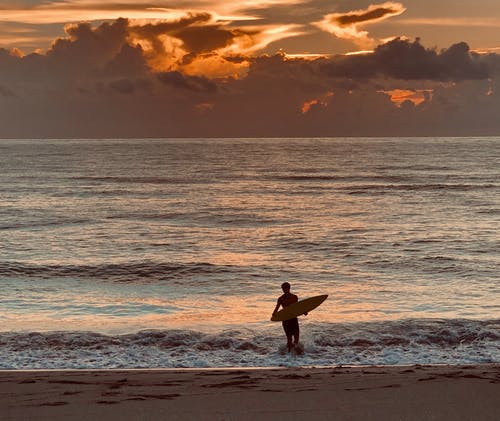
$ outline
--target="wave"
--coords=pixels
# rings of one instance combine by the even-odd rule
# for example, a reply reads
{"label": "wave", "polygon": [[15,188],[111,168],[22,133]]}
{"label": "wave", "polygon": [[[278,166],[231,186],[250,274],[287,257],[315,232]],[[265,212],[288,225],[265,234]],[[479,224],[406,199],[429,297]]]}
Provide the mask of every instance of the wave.
{"label": "wave", "polygon": [[290,220],[262,216],[256,213],[242,212],[238,209],[225,208],[220,210],[216,209],[204,212],[182,212],[156,213],[130,212],[107,216],[106,219],[113,220],[168,221],[175,221],[181,224],[184,222],[193,225],[211,226],[214,225],[234,225],[240,227],[253,227],[265,225],[291,224]]}
{"label": "wave", "polygon": [[364,176],[326,175],[304,174],[299,174],[295,175],[279,175],[262,177],[268,180],[279,181],[289,181],[293,182],[302,181],[306,182],[329,181],[351,182],[368,181],[378,181],[395,182],[408,181],[412,178],[406,176],[388,175],[370,175]]}
{"label": "wave", "polygon": [[373,346],[413,346],[418,345],[444,347],[454,347],[462,345],[469,345],[483,341],[500,342],[500,319],[481,321],[477,320],[457,319],[411,319],[409,320],[340,324],[335,326],[335,333],[340,339],[329,335],[316,341],[321,345],[335,347],[342,347],[351,346],[363,348]]}
{"label": "wave", "polygon": [[88,224],[92,222],[92,221],[88,219],[78,218],[58,218],[58,219],[34,221],[22,222],[14,221],[10,223],[5,223],[0,225],[0,230],[34,229],[47,228],[52,228],[61,226],[80,225]]}
{"label": "wave", "polygon": [[0,332],[0,369],[54,368],[157,368],[302,365],[329,366],[340,364],[439,364],[498,363],[500,359],[500,319],[490,320],[438,319],[412,320],[339,324],[303,323],[302,331],[305,354],[299,358],[286,353],[281,325],[265,330],[233,329],[212,333],[188,330],[147,330],[121,335],[109,335],[93,332]]}
{"label": "wave", "polygon": [[160,263],[146,262],[111,264],[89,265],[38,265],[13,262],[9,263],[0,263],[0,276],[7,277],[33,277],[43,279],[63,278],[92,279],[102,279],[116,281],[153,280],[161,280],[176,279],[198,274],[204,275],[222,273],[230,273],[236,271],[237,267],[226,265],[216,265],[208,263],[196,262],[183,264],[179,263]]}
{"label": "wave", "polygon": [[77,177],[68,177],[69,180],[83,181],[99,183],[116,183],[139,184],[157,184],[161,185],[166,184],[208,184],[214,181],[209,179],[200,177],[188,177],[184,178],[178,177],[158,177],[138,176],[134,177],[128,176],[79,176]]}
{"label": "wave", "polygon": [[393,191],[466,191],[489,190],[496,190],[500,188],[498,184],[449,184],[437,183],[427,184],[424,183],[420,184],[372,184],[356,185],[342,186],[338,188],[340,190],[349,191],[349,194],[353,195],[381,193],[385,193]]}

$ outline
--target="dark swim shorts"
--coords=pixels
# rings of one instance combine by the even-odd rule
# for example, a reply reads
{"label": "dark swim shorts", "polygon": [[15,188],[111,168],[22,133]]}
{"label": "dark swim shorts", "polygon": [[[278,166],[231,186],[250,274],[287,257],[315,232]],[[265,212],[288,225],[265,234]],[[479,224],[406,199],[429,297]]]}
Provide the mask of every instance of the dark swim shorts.
{"label": "dark swim shorts", "polygon": [[282,322],[283,328],[287,336],[291,336],[299,333],[299,326],[297,317],[292,319],[286,320]]}

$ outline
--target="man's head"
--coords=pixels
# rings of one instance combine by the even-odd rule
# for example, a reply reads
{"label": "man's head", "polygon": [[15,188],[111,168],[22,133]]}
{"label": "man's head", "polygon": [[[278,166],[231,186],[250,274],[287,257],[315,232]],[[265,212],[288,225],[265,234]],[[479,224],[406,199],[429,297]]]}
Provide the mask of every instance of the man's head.
{"label": "man's head", "polygon": [[282,289],[284,293],[288,293],[289,292],[291,287],[289,283],[288,282],[284,282],[281,286]]}

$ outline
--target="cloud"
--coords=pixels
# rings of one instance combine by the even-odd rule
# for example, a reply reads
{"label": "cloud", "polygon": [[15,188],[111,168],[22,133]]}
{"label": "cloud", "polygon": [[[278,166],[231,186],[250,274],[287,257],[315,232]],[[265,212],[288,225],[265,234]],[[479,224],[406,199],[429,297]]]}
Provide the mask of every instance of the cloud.
{"label": "cloud", "polygon": [[374,52],[370,54],[345,56],[332,60],[326,60],[322,66],[323,70],[332,77],[367,78],[384,77],[407,80],[426,80],[441,81],[476,80],[487,79],[491,73],[491,66],[477,54],[471,53],[467,44],[462,42],[453,45],[447,49],[440,51],[425,48],[418,40],[412,42],[398,38],[375,48]]}
{"label": "cloud", "polygon": [[[55,41],[47,53],[22,55],[0,48],[0,112],[4,122],[0,128],[0,137],[93,137],[276,136],[419,135],[496,134],[500,129],[497,115],[500,104],[498,81],[500,70],[500,56],[496,54],[474,54],[464,42],[439,50],[426,48],[418,41],[396,39],[375,48],[372,54],[313,58],[299,56],[228,53],[240,37],[239,29],[215,20],[212,15],[193,14],[174,20],[143,25],[123,19],[94,26],[84,23],[67,27],[67,37]],[[207,29],[207,40],[193,43],[180,33],[195,28]],[[209,66],[218,61],[228,66],[224,73],[216,74],[213,68],[203,72],[201,66]],[[171,68],[157,69],[151,59],[157,55],[172,63]],[[230,73],[240,65],[247,70],[237,77]],[[231,37],[220,39],[214,29],[227,32]],[[258,36],[261,32],[247,29],[248,36]]]}
{"label": "cloud", "polygon": [[171,72],[163,72],[158,74],[158,79],[164,84],[178,88],[184,89],[195,92],[215,93],[218,89],[216,84],[212,81],[206,78],[195,76],[184,75],[176,70]]}
{"label": "cloud", "polygon": [[316,106],[320,106],[327,107],[335,93],[331,92],[327,92],[327,93],[317,98],[311,99],[313,100],[305,101],[302,105],[301,111],[303,115],[304,114],[308,113],[311,109],[312,108]]}
{"label": "cloud", "polygon": [[140,45],[134,47],[127,43],[124,43],[121,48],[115,56],[110,58],[108,62],[102,67],[101,73],[107,75],[116,77],[125,76],[135,76],[139,77],[145,75],[150,72],[144,57],[144,53]]}
{"label": "cloud", "polygon": [[[111,90],[118,93],[126,95],[132,95],[140,90],[144,90],[149,91],[152,86],[151,80],[138,78],[134,80],[125,78],[111,80],[108,85]],[[102,93],[102,85],[98,85],[101,90]]]}
{"label": "cloud", "polygon": [[260,50],[270,43],[276,40],[297,35],[294,25],[276,26],[248,26],[244,28],[230,26],[228,22],[218,20],[213,14],[205,13],[190,13],[177,20],[150,23],[139,25],[131,24],[129,28],[129,36],[133,43],[141,45],[145,52],[145,56],[151,67],[158,71],[182,70],[194,75],[204,75],[211,74],[215,77],[220,77],[226,75],[242,75],[248,67],[248,62],[231,60],[231,56],[239,57]]}
{"label": "cloud", "polygon": [[401,107],[405,104],[411,103],[415,106],[421,105],[425,102],[429,102],[432,101],[433,89],[418,89],[414,90],[402,89],[393,89],[386,91],[382,90],[378,92],[387,94],[392,99],[390,100],[399,107]]}
{"label": "cloud", "polygon": [[402,13],[406,10],[400,3],[385,3],[378,5],[371,5],[365,10],[360,10],[351,12],[344,14],[329,14],[331,22],[339,26],[343,27],[366,23],[372,23],[380,21],[392,16],[396,16]]}
{"label": "cloud", "polygon": [[90,70],[103,71],[103,66],[107,65],[107,71],[123,76],[129,76],[131,72],[144,73],[146,66],[157,72],[178,71],[192,75],[214,77],[242,77],[248,69],[249,62],[246,57],[276,40],[295,35],[294,26],[256,26],[241,28],[231,26],[229,22],[219,20],[212,14],[205,12],[183,14],[180,18],[143,23],[122,18],[95,26],[87,22],[75,24],[69,24],[65,26],[66,37],[56,39],[46,54],[30,55],[32,60],[46,69],[41,72],[49,73],[54,72],[64,77],[75,72],[79,74]]}
{"label": "cloud", "polygon": [[82,23],[73,25],[66,25],[65,30],[69,37],[57,39],[47,53],[47,59],[54,63],[59,63],[64,66],[69,66],[74,70],[80,69],[84,70],[92,67],[96,68],[101,66],[121,51],[123,46],[127,43],[127,35],[128,21],[125,19],[119,19],[111,23],[104,23],[95,28],[88,23]]}
{"label": "cloud", "polygon": [[434,26],[469,27],[467,28],[476,27],[485,27],[498,28],[500,25],[500,18],[496,17],[453,17],[447,18],[443,17],[435,18],[437,17],[427,18],[406,18],[400,19],[398,23],[401,25],[411,25]]}
{"label": "cloud", "polygon": [[406,9],[401,3],[387,2],[381,4],[371,5],[366,9],[352,11],[345,13],[334,13],[328,14],[320,21],[314,24],[321,29],[331,33],[337,37],[353,41],[358,45],[364,48],[370,47],[376,44],[376,40],[369,37],[369,33],[365,30],[361,30],[361,27],[367,24],[372,24],[402,14]]}
{"label": "cloud", "polygon": [[130,19],[154,19],[177,18],[186,13],[185,10],[179,8],[180,2],[171,2],[171,7],[161,7],[164,2],[152,1],[142,1],[138,0],[130,1],[123,0],[102,2],[81,0],[61,0],[44,2],[27,7],[4,7],[0,16],[0,22],[13,22],[33,24],[46,24],[75,22],[82,21],[113,20],[121,17],[126,16]]}
{"label": "cloud", "polygon": [[[13,8],[12,4],[4,9],[0,15],[0,21],[8,24],[12,28],[16,25],[17,31],[29,31],[22,34],[3,35],[4,45],[15,46],[15,40],[20,41],[24,47],[33,50],[36,36],[44,32],[40,28],[45,27],[47,32],[54,31],[50,25],[56,23],[68,23],[78,27],[79,22],[92,22],[113,21],[125,17],[130,24],[131,36],[135,33],[145,51],[150,51],[149,62],[159,70],[174,70],[182,60],[183,56],[193,57],[198,54],[218,51],[222,57],[232,54],[247,53],[256,51],[275,41],[302,34],[297,29],[299,25],[270,23],[257,25],[248,24],[256,18],[237,11],[242,7],[252,7],[257,6],[268,7],[286,2],[280,0],[264,1],[247,1],[237,5],[231,3],[216,1],[124,0],[111,0],[103,3],[93,0],[57,0],[31,4]],[[26,36],[34,27],[38,31],[36,35]],[[165,52],[169,55],[169,59],[161,59]],[[217,60],[208,67],[215,67]],[[44,45],[47,41],[40,38]],[[224,63],[223,67],[228,68],[228,64]],[[193,65],[190,71],[195,71]],[[205,71],[208,66],[202,66]],[[218,75],[223,71],[217,70]]]}
{"label": "cloud", "polygon": [[4,87],[0,85],[0,96],[5,97],[13,97],[15,96],[13,92],[9,89],[10,88]]}
{"label": "cloud", "polygon": [[[242,12],[245,8],[260,7],[266,8],[284,4],[288,6],[298,2],[294,0],[275,0],[259,1],[249,0],[242,2],[223,2],[216,0],[205,0],[201,2],[194,0],[109,0],[105,2],[100,2],[96,0],[72,0],[34,1],[27,5],[23,3],[16,5],[16,0],[3,8],[0,17],[0,23],[30,24],[30,27],[18,27],[18,31],[29,31],[40,25],[45,25],[81,22],[98,22],[113,20],[126,17],[130,21],[140,26],[150,23],[173,22],[178,21],[185,22],[185,16],[208,16],[211,20],[226,24],[252,21],[258,19],[254,16],[249,16]],[[283,25],[269,22],[266,27],[275,27]],[[13,28],[11,24],[11,36]]]}

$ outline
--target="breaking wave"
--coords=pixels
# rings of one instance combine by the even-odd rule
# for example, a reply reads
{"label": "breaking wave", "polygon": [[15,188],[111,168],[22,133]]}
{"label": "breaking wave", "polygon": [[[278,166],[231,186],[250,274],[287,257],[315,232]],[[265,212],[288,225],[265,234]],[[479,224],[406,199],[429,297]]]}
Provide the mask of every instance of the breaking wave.
{"label": "breaking wave", "polygon": [[91,265],[40,265],[17,263],[0,263],[0,276],[9,277],[35,277],[39,279],[66,278],[89,279],[101,279],[117,281],[152,280],[160,280],[175,279],[198,274],[205,275],[219,273],[228,273],[237,269],[233,267],[200,262],[196,262],[184,264],[178,263],[163,263],[140,262],[136,263],[126,263]]}
{"label": "breaking wave", "polygon": [[443,364],[496,363],[500,361],[500,319],[479,321],[459,319],[452,320],[436,319],[414,319],[398,321],[334,324],[304,324],[302,341],[305,347],[305,355],[295,356],[286,353],[281,327],[260,331],[249,329],[232,329],[211,333],[188,330],[147,330],[121,335],[109,335],[93,332],[78,331],[56,332],[5,332],[0,334],[0,369],[76,368],[159,368],[212,367],[254,367],[287,365],[308,366],[392,364]]}

